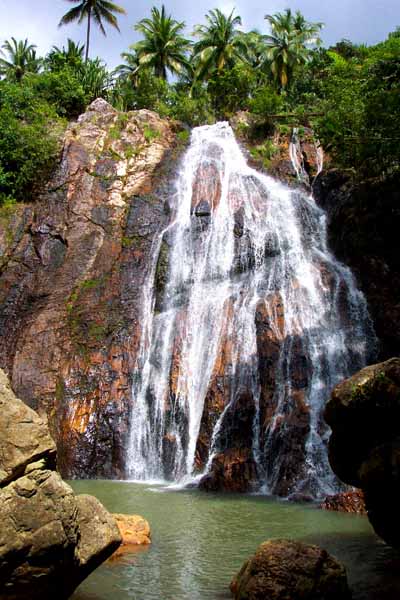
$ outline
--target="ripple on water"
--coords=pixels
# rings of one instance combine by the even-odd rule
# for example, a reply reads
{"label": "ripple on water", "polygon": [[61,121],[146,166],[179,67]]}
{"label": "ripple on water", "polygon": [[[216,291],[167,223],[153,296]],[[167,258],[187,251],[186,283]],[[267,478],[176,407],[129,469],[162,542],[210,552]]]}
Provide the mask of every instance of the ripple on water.
{"label": "ripple on water", "polygon": [[309,505],[300,505],[258,496],[207,494],[193,489],[177,491],[161,486],[124,482],[90,480],[71,482],[75,492],[95,494],[110,511],[142,515],[150,522],[153,542],[150,547],[140,548],[121,559],[105,563],[83,583],[74,594],[73,600],[221,600],[230,598],[229,583],[244,561],[262,541],[274,537],[289,537],[321,545],[343,562],[347,568],[354,600],[398,600],[400,596],[400,556],[376,537],[366,517],[323,511]]}

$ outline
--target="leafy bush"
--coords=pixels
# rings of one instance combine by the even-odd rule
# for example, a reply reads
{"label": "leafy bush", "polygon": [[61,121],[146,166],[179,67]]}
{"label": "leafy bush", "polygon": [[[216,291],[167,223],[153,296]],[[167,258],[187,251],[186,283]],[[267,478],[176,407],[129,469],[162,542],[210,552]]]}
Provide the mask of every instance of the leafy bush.
{"label": "leafy bush", "polygon": [[65,68],[56,72],[45,72],[40,74],[30,75],[25,78],[25,83],[31,86],[36,93],[47,102],[55,107],[58,115],[73,118],[78,116],[86,109],[87,100],[85,92],[80,82],[76,73],[70,68]]}
{"label": "leafy bush", "polygon": [[257,81],[255,71],[249,66],[243,63],[237,63],[233,68],[227,69],[221,73],[215,73],[208,83],[207,90],[211,98],[215,110],[218,116],[223,118],[228,117],[239,110],[243,110],[249,108],[249,100],[257,86]]}
{"label": "leafy bush", "polygon": [[198,97],[193,98],[189,96],[187,92],[174,90],[170,94],[168,101],[169,107],[168,112],[168,116],[181,121],[193,127],[204,124],[210,124],[216,121],[211,104],[211,100],[209,96],[206,92],[202,92]]}
{"label": "leafy bush", "polygon": [[322,79],[320,92],[314,103],[313,110],[322,114],[314,118],[312,122],[324,146],[329,149],[337,164],[347,167],[355,167],[360,174],[380,174],[386,169],[399,168],[399,155],[398,151],[400,123],[400,37],[391,35],[386,41],[368,49],[367,55],[364,49],[361,57],[346,59],[341,55],[330,52],[331,62],[325,69],[325,74]]}
{"label": "leafy bush", "polygon": [[255,114],[262,116],[266,116],[277,113],[283,108],[283,100],[282,96],[277,94],[271,86],[263,86],[255,92],[254,97],[250,100],[249,105],[250,110]]}
{"label": "leafy bush", "polygon": [[58,153],[60,136],[65,124],[57,115],[55,109],[42,99],[37,97],[31,87],[0,81],[0,198],[1,202],[10,197],[20,201],[31,200],[33,194],[47,179],[56,159]]}

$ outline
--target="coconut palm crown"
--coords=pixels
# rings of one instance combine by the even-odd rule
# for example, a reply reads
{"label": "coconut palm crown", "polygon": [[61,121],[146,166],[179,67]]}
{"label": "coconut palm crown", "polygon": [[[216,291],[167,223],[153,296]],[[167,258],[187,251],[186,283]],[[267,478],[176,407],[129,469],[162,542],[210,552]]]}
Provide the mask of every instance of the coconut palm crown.
{"label": "coconut palm crown", "polygon": [[69,10],[60,20],[59,27],[69,24],[76,21],[80,24],[85,19],[87,19],[87,30],[86,51],[85,60],[88,61],[91,27],[92,20],[96,23],[103,35],[106,35],[106,33],[103,21],[110,25],[119,31],[118,21],[114,13],[122,14],[126,14],[125,9],[118,5],[107,0],[65,0],[78,5]]}
{"label": "coconut palm crown", "polygon": [[277,82],[281,91],[287,88],[290,83],[293,71],[297,65],[303,64],[307,61],[310,51],[310,45],[314,44],[318,45],[320,41],[319,33],[323,23],[308,23],[298,10],[294,15],[290,9],[286,9],[283,13],[277,13],[273,15],[266,15],[265,18],[269,23],[271,28],[271,34],[264,36],[267,48],[266,57],[266,61],[270,66],[273,76]]}
{"label": "coconut palm crown", "polygon": [[207,24],[197,26],[194,31],[194,35],[200,38],[198,42],[194,44],[194,55],[199,61],[197,76],[200,79],[209,77],[214,72],[220,73],[227,66],[232,66],[235,60],[242,60],[246,54],[247,48],[242,34],[238,28],[241,24],[241,16],[234,16],[234,10],[227,17],[220,9],[210,10],[206,16]]}
{"label": "coconut palm crown", "polygon": [[151,10],[151,18],[144,18],[135,26],[135,30],[139,32],[143,35],[144,39],[131,46],[131,49],[135,50],[139,58],[139,62],[142,67],[150,67],[156,76],[166,80],[168,71],[174,74],[180,74],[185,68],[189,68],[187,53],[191,45],[189,41],[181,35],[186,23],[176,21],[171,15],[167,16],[164,4],[160,10],[154,6]]}
{"label": "coconut palm crown", "polygon": [[5,76],[9,79],[13,79],[20,83],[26,72],[38,72],[41,65],[41,60],[36,57],[36,46],[29,43],[27,39],[17,41],[13,36],[10,40],[6,40],[2,46],[0,61],[0,74]]}

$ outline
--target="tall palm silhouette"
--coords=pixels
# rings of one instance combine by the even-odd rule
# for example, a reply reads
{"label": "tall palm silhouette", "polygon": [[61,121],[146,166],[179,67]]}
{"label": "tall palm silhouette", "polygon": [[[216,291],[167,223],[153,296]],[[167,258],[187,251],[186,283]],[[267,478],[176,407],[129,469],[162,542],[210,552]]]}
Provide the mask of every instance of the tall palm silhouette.
{"label": "tall palm silhouette", "polygon": [[118,5],[107,0],[65,0],[78,5],[69,10],[60,20],[59,27],[77,21],[80,23],[87,17],[87,35],[85,60],[88,61],[90,40],[91,26],[92,20],[95,22],[103,34],[106,35],[103,21],[115,28],[119,31],[118,21],[114,13],[122,14],[126,14],[125,9]]}

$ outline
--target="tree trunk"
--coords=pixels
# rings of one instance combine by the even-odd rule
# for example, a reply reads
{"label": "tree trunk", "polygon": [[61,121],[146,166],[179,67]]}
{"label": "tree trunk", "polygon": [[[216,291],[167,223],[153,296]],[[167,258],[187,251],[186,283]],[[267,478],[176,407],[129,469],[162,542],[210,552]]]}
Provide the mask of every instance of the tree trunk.
{"label": "tree trunk", "polygon": [[87,62],[88,61],[89,53],[90,33],[91,25],[91,7],[89,7],[88,11],[88,15],[87,34],[86,47],[85,62]]}

